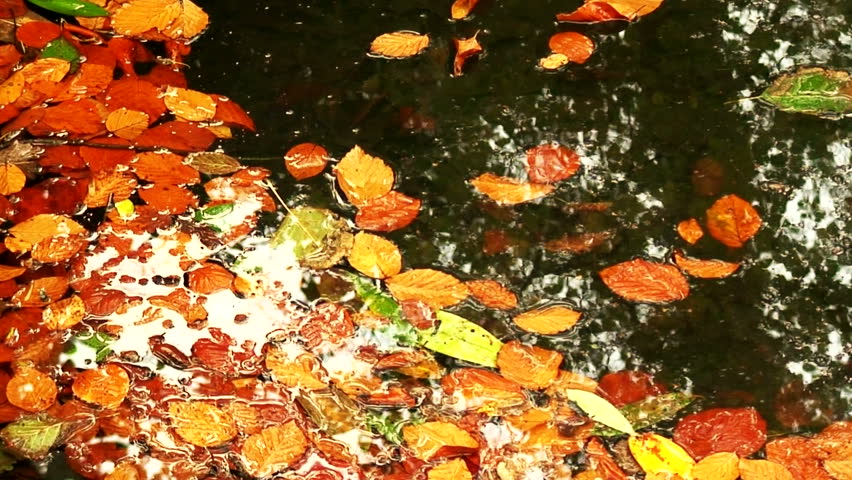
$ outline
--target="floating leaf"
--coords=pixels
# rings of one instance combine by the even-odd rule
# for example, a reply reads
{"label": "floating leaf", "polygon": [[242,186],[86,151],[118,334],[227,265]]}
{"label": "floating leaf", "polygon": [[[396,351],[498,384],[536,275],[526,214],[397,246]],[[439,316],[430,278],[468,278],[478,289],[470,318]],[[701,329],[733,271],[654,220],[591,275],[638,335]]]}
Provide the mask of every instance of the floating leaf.
{"label": "floating leaf", "polygon": [[653,433],[646,433],[636,436],[631,436],[628,440],[630,451],[636,461],[647,474],[674,474],[688,479],[695,462],[683,448],[669,439]]}
{"label": "floating leaf", "polygon": [[694,277],[700,278],[715,279],[728,277],[739,269],[741,263],[735,263],[718,260],[711,260],[697,259],[683,256],[678,250],[674,254],[674,260],[678,267],[686,273]]}
{"label": "floating leaf", "polygon": [[266,353],[265,366],[271,373],[276,381],[291,388],[298,388],[312,391],[325,390],[329,387],[320,376],[322,371],[317,357],[308,351],[296,345],[287,345],[286,348],[272,348]]}
{"label": "floating leaf", "polygon": [[714,453],[723,452],[734,452],[743,458],[756,452],[763,446],[766,440],[766,423],[757,411],[753,408],[714,408],[686,416],[679,421],[675,429],[673,438],[689,452],[695,459],[699,460]]}
{"label": "floating leaf", "polygon": [[575,11],[567,14],[557,14],[557,20],[561,22],[592,23],[614,20],[624,20],[633,21],[640,17],[651,13],[657,9],[662,4],[663,0],[586,0],[584,4]]}
{"label": "floating leaf", "polygon": [[423,347],[454,358],[489,367],[496,367],[498,353],[504,344],[482,327],[462,317],[443,311],[439,311],[436,316],[440,323],[434,332],[421,332],[421,340]]}
{"label": "floating leaf", "polygon": [[112,132],[118,137],[130,140],[134,139],[147,129],[150,122],[149,115],[141,111],[131,110],[122,107],[109,113],[105,121],[105,125],[108,131]]}
{"label": "floating leaf", "polygon": [[44,458],[61,439],[65,428],[65,423],[58,419],[45,415],[37,415],[22,418],[7,425],[0,432],[0,436],[11,450],[27,458],[35,460]]}
{"label": "floating leaf", "polygon": [[471,473],[463,459],[457,458],[437,465],[428,470],[427,480],[472,480],[473,478]]}
{"label": "floating leaf", "polygon": [[113,364],[107,364],[94,369],[85,370],[76,376],[72,385],[72,390],[75,396],[83,401],[109,409],[117,408],[124,400],[130,388],[130,379],[126,371],[120,366]]}
{"label": "floating leaf", "polygon": [[546,70],[556,70],[570,63],[570,61],[567,55],[560,53],[552,53],[549,55],[539,60],[539,67]]}
{"label": "floating leaf", "polygon": [[22,190],[26,183],[26,175],[19,167],[13,164],[0,164],[0,195],[10,195],[18,192]]}
{"label": "floating leaf", "polygon": [[42,320],[45,326],[52,330],[63,330],[71,327],[81,322],[86,314],[86,308],[84,303],[78,295],[73,295],[69,297],[48,305],[42,312]]}
{"label": "floating leaf", "polygon": [[441,449],[459,449],[471,451],[478,449],[480,444],[469,433],[452,423],[443,421],[432,421],[416,425],[408,425],[403,428],[403,436],[406,444],[412,451],[417,458],[426,461],[432,460]]}
{"label": "floating leaf", "polygon": [[686,279],[675,266],[651,262],[641,259],[635,259],[605,268],[599,272],[600,277],[611,290],[618,295],[630,301],[653,303],[664,303],[685,299],[689,293],[689,286]]}
{"label": "floating leaf", "polygon": [[328,152],[324,147],[311,143],[302,143],[293,147],[285,153],[284,157],[286,170],[297,180],[303,180],[320,174],[325,168],[329,160]]}
{"label": "floating leaf", "polygon": [[731,194],[718,199],[706,212],[706,225],[711,236],[726,246],[737,248],[743,246],[745,242],[755,235],[760,228],[762,221],[757,211],[748,202],[735,195]]}
{"label": "floating leaf", "polygon": [[682,239],[691,245],[694,245],[699,239],[703,237],[704,233],[698,221],[694,218],[690,218],[690,219],[682,221],[677,225],[677,232]]}
{"label": "floating leaf", "polygon": [[28,412],[41,412],[54,404],[58,391],[56,384],[50,376],[32,367],[25,366],[19,369],[8,382],[5,394],[9,403]]}
{"label": "floating leaf", "polygon": [[187,282],[187,287],[194,292],[207,295],[220,291],[229,289],[235,277],[233,273],[224,267],[214,263],[208,263],[202,267],[192,270],[186,274]]}
{"label": "floating leaf", "polygon": [[514,317],[513,320],[516,325],[524,331],[546,335],[553,335],[561,333],[573,327],[580,318],[582,314],[569,308],[562,306],[549,306],[528,311]]}
{"label": "floating leaf", "polygon": [[109,12],[99,5],[89,2],[81,0],[27,0],[37,6],[60,14],[81,17],[102,17],[109,16]]}
{"label": "floating leaf", "polygon": [[60,36],[62,32],[60,26],[52,22],[44,21],[31,21],[18,26],[15,32],[16,39],[24,45],[33,48],[43,48],[49,43]]}
{"label": "floating leaf", "polygon": [[475,35],[471,37],[462,39],[458,38],[453,39],[456,51],[453,63],[453,76],[461,76],[463,72],[463,67],[467,59],[482,52],[482,47]]}
{"label": "floating leaf", "polygon": [[104,170],[96,172],[93,176],[88,186],[84,203],[91,208],[103,207],[108,205],[113,202],[117,202],[127,199],[136,191],[137,183],[136,177],[130,172],[116,168],[112,170]]}
{"label": "floating leaf", "polygon": [[407,58],[418,54],[428,47],[430,40],[429,35],[422,35],[416,32],[406,31],[400,31],[396,32],[383,34],[372,41],[369,52],[373,55],[390,58]]}
{"label": "floating leaf", "polygon": [[166,88],[163,97],[164,102],[169,111],[177,117],[187,121],[203,121],[213,119],[216,109],[216,103],[211,96],[199,91],[170,86]]}
{"label": "floating leaf", "polygon": [[443,377],[441,381],[441,386],[445,393],[454,397],[461,397],[462,403],[455,408],[474,409],[485,409],[489,410],[512,407],[524,404],[527,398],[521,386],[515,382],[509,380],[497,373],[488,370],[476,368],[460,368],[454,370]]}
{"label": "floating leaf", "polygon": [[410,197],[396,191],[392,191],[382,196],[371,200],[360,205],[354,221],[358,227],[367,230],[389,232],[404,228],[413,222],[420,210],[422,202],[418,199]]}
{"label": "floating leaf", "polygon": [[354,205],[359,206],[370,200],[376,199],[391,191],[394,181],[394,172],[382,159],[369,155],[356,145],[344,157],[334,169],[336,177],[341,188],[349,201]]}
{"label": "floating leaf", "polygon": [[494,201],[500,204],[515,204],[527,202],[547,195],[553,192],[555,188],[551,185],[543,184],[525,183],[511,178],[498,176],[491,173],[485,173],[474,179],[469,181],[477,191],[487,196]]}
{"label": "floating leaf", "polygon": [[131,165],[134,172],[140,179],[154,183],[178,185],[189,184],[196,184],[200,183],[200,176],[197,170],[183,163],[183,157],[172,153],[145,152],[136,156]]}
{"label": "floating leaf", "polygon": [[459,20],[467,17],[478,2],[478,0],[455,0],[451,6],[451,18],[455,20]]}
{"label": "floating leaf", "polygon": [[739,464],[739,458],[736,454],[728,452],[720,452],[704,458],[694,465],[691,471],[691,476],[693,480],[736,480],[740,475],[738,464]]}
{"label": "floating leaf", "polygon": [[466,286],[452,275],[432,269],[414,269],[398,274],[387,279],[386,284],[391,293],[398,301],[415,300],[423,301],[436,309],[454,305],[462,301],[468,296],[469,292]]}
{"label": "floating leaf", "polygon": [[608,373],[599,380],[598,387],[599,392],[608,400],[618,407],[643,400],[666,392],[665,386],[659,383],[655,382],[653,376],[643,371],[627,370],[621,370],[614,372]]}
{"label": "floating leaf", "polygon": [[531,345],[523,344],[515,339],[504,344],[498,353],[496,363],[501,374],[508,379],[517,383],[531,390],[542,390],[548,387],[557,377],[559,373],[559,369],[564,357],[558,352]]}
{"label": "floating leaf", "polygon": [[308,446],[308,440],[300,428],[292,420],[280,425],[272,426],[247,438],[241,451],[247,471],[254,477],[265,477],[284,469],[302,457]]}
{"label": "floating leaf", "polygon": [[72,63],[78,62],[80,60],[81,54],[75,46],[63,37],[60,37],[48,43],[42,50],[39,55],[40,58],[56,58],[65,60]]}
{"label": "floating leaf", "polygon": [[560,392],[570,400],[577,404],[585,413],[588,417],[597,422],[619,431],[632,435],[636,433],[632,425],[616,407],[603,398],[593,393],[584,390],[576,389],[565,389]]}
{"label": "floating leaf", "polygon": [[400,306],[393,297],[387,294],[377,287],[371,281],[359,276],[352,274],[350,278],[355,288],[355,292],[369,310],[377,314],[393,320],[400,320],[402,313]]}
{"label": "floating leaf", "polygon": [[572,150],[562,145],[555,143],[547,143],[531,148],[526,152],[527,168],[527,173],[530,180],[536,183],[552,183],[566,179],[574,175],[579,169],[581,165],[579,155]]}
{"label": "floating leaf", "polygon": [[837,118],[852,113],[852,80],[848,72],[815,67],[802,67],[792,73],[788,73],[780,76],[758,97],[783,111]]}
{"label": "floating leaf", "polygon": [[273,248],[289,243],[297,259],[310,268],[325,269],[339,262],[351,249],[353,238],[345,221],[329,210],[307,207],[297,207],[292,209],[273,236],[271,242]]}
{"label": "floating leaf", "polygon": [[795,477],[791,474],[789,470],[782,465],[768,460],[750,460],[743,458],[739,460],[738,468],[740,473],[741,480],[795,480]]}
{"label": "floating leaf", "polygon": [[[673,392],[650,397],[628,404],[619,409],[637,431],[654,425],[663,421],[671,420],[682,409],[691,403],[695,398],[691,395],[679,392]],[[603,426],[598,425],[592,431],[592,435],[607,436],[620,436],[622,432]]]}
{"label": "floating leaf", "polygon": [[200,447],[208,447],[220,445],[232,439],[238,432],[232,416],[228,413],[212,404],[199,401],[174,401],[169,404],[169,415],[174,426],[177,434],[187,442]]}
{"label": "floating leaf", "polygon": [[210,175],[224,175],[233,173],[238,171],[243,167],[238,160],[230,156],[220,152],[194,152],[186,157],[185,163],[199,171],[200,173]]}
{"label": "floating leaf", "polygon": [[195,4],[189,0],[134,0],[124,4],[111,15],[111,25],[117,33],[127,36],[144,38],[152,31],[159,35],[149,35],[153,39],[160,39],[164,36],[171,39],[189,39],[198,35],[207,27],[209,20],[207,14]]}
{"label": "floating leaf", "polygon": [[[565,55],[569,62],[580,64],[585,63],[595,50],[595,43],[588,37],[582,34],[575,32],[560,32],[552,36],[549,40],[549,47],[553,53]],[[531,180],[535,181],[531,176]]]}
{"label": "floating leaf", "polygon": [[465,283],[473,297],[483,305],[489,308],[508,310],[516,308],[518,304],[517,296],[510,290],[498,282],[491,280],[473,280]]}
{"label": "floating leaf", "polygon": [[587,232],[576,234],[568,234],[556,239],[547,241],[544,245],[544,248],[549,251],[565,254],[580,254],[587,253],[605,244],[615,237],[615,231],[611,230],[606,230],[598,232]]}
{"label": "floating leaf", "polygon": [[355,236],[352,248],[348,256],[348,260],[351,266],[368,277],[380,279],[398,274],[401,270],[402,258],[398,248],[394,243],[379,236],[359,231]]}

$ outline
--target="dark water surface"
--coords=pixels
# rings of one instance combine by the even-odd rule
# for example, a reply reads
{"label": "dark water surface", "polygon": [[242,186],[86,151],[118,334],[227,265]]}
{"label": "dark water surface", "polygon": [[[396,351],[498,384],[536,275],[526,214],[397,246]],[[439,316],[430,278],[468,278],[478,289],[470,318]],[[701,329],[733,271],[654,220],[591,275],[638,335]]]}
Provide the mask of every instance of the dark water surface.
{"label": "dark water surface", "polygon": [[[815,64],[848,69],[852,66],[852,4],[847,0],[805,1],[671,0],[636,24],[587,28],[553,23],[555,13],[574,9],[578,1],[481,1],[468,21],[449,21],[449,0],[209,1],[200,4],[211,15],[212,27],[193,47],[189,72],[191,88],[228,95],[250,110],[259,132],[223,144],[235,156],[277,158],[253,162],[277,170],[280,190],[289,203],[330,207],[352,219],[354,211],[334,198],[328,177],[297,184],[284,173],[280,157],[292,146],[305,140],[321,144],[338,160],[355,144],[387,161],[398,175],[397,189],[424,200],[424,209],[413,225],[388,236],[402,248],[406,268],[439,267],[466,279],[489,278],[504,282],[519,294],[524,309],[548,301],[564,302],[584,312],[583,320],[569,333],[552,340],[523,337],[563,351],[567,368],[595,377],[624,368],[653,372],[663,382],[706,396],[709,405],[755,405],[777,431],[791,431],[850,416],[852,273],[852,204],[850,120],[832,121],[778,112],[742,98],[758,94],[774,76],[796,65]],[[634,257],[667,260],[675,247],[692,256],[744,262],[741,270],[728,280],[689,280],[693,291],[686,300],[665,306],[629,304],[612,294],[596,276],[599,269]],[[465,181],[487,171],[522,178],[525,149],[556,140],[581,153],[583,168],[548,197],[534,204],[500,208],[478,196]],[[701,219],[713,201],[728,192],[753,202],[765,222],[759,234],[740,249],[729,249],[708,237],[691,247],[677,237],[675,224],[692,216]],[[548,74],[535,68],[552,33],[579,30],[594,39],[598,48],[587,64]],[[394,30],[414,30],[432,36],[431,48],[416,58],[394,62],[365,56],[372,38]],[[613,244],[587,255],[566,256],[544,251],[542,242],[570,233],[610,230],[617,232]],[[457,79],[450,76],[454,39],[476,33],[486,52]],[[519,334],[510,327],[511,315],[467,305],[456,309],[505,339]],[[488,256],[482,250],[484,233],[503,229],[516,239],[511,252]],[[614,202],[606,213],[573,213],[567,205],[576,202]],[[706,177],[696,184],[696,169]]]}

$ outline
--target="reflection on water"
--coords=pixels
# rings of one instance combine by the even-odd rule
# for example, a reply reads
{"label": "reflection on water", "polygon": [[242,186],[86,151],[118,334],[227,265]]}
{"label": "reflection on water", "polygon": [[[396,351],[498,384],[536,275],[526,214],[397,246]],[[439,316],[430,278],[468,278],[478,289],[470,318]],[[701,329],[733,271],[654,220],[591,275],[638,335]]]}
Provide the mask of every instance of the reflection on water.
{"label": "reflection on water", "polygon": [[[484,1],[476,16],[466,22],[448,22],[447,5],[435,1],[377,2],[354,0],[343,2],[207,2],[214,26],[194,47],[194,88],[228,94],[252,111],[261,133],[226,145],[229,153],[248,156],[279,155],[302,140],[320,143],[339,158],[355,143],[387,160],[399,175],[398,190],[425,199],[424,211],[413,225],[390,236],[403,249],[406,267],[438,266],[470,278],[496,278],[519,292],[524,308],[546,301],[563,301],[585,312],[577,329],[547,343],[564,352],[569,367],[592,376],[629,367],[654,372],[668,382],[690,387],[713,403],[731,404],[744,400],[755,405],[782,430],[806,421],[775,414],[786,402],[807,401],[815,417],[849,416],[852,260],[849,121],[831,121],[776,112],[745,98],[759,94],[773,77],[795,65],[818,64],[849,69],[852,12],[846,0],[772,2],[672,0],[640,22],[616,32],[606,27],[583,28],[599,46],[589,62],[552,75],[534,69],[552,33],[570,28],[553,24],[554,13],[567,9],[565,2]],[[613,296],[596,276],[598,269],[635,257],[666,259],[677,246],[693,256],[744,262],[742,270],[726,281],[693,280],[690,298],[664,307],[628,304]],[[582,155],[582,171],[538,204],[499,209],[478,197],[464,181],[485,172],[522,177],[524,150],[549,140],[561,142]],[[762,231],[742,249],[727,249],[707,238],[687,249],[674,232],[677,221],[701,217],[715,198],[732,192],[754,203],[764,220]],[[434,44],[422,57],[403,61],[376,60],[364,56],[371,39],[379,34],[404,28],[431,34]],[[566,256],[545,251],[541,244],[560,235],[615,230],[613,245],[589,254]],[[324,179],[297,185],[280,170],[280,189],[295,204],[331,205],[351,216],[333,197]],[[453,37],[467,37],[477,31],[486,52],[457,79],[449,76]],[[467,318],[478,318],[499,336],[517,335],[505,314],[462,307]],[[485,231],[502,231],[514,237],[511,252],[487,256],[482,250]],[[577,202],[613,202],[606,213],[572,212],[565,206]]]}

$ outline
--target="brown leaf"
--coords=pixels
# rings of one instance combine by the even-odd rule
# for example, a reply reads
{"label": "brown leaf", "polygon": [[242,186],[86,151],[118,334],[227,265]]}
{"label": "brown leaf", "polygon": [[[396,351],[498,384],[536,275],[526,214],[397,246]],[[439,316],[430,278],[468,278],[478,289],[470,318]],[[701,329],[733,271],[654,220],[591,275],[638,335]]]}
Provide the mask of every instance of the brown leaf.
{"label": "brown leaf", "polygon": [[369,155],[356,145],[344,157],[334,169],[339,185],[350,202],[356,206],[360,206],[371,200],[381,197],[391,191],[394,181],[394,172],[382,159]]}
{"label": "brown leaf", "polygon": [[284,154],[285,166],[288,172],[297,180],[303,180],[320,174],[325,168],[328,162],[329,158],[327,150],[322,146],[311,143],[302,143],[293,147]]}
{"label": "brown leaf", "polygon": [[77,295],[73,295],[69,297],[58,301],[46,306],[42,312],[42,322],[49,330],[64,330],[73,326],[81,322],[86,314],[86,306],[82,299]]}
{"label": "brown leaf", "polygon": [[757,460],[739,459],[739,470],[742,480],[795,480],[792,474],[783,466],[777,463],[766,460]]}
{"label": "brown leaf", "polygon": [[431,269],[415,269],[398,274],[387,279],[385,284],[392,294],[398,301],[419,300],[429,304],[432,308],[437,309],[457,304],[466,298],[469,293],[468,288],[455,277],[446,273]]}
{"label": "brown leaf", "polygon": [[451,18],[455,20],[459,20],[467,17],[478,2],[478,0],[455,0],[451,7]]}
{"label": "brown leaf", "polygon": [[187,184],[196,184],[200,182],[200,176],[197,170],[189,166],[182,163],[183,157],[172,153],[165,153],[145,152],[138,155],[135,159],[132,164],[134,171],[140,179],[155,183],[178,185]]}
{"label": "brown leaf", "polygon": [[394,243],[379,236],[359,231],[355,236],[352,248],[348,256],[348,260],[351,266],[368,277],[381,279],[398,274],[401,270],[402,258],[398,248]]}
{"label": "brown leaf", "polygon": [[479,448],[479,443],[470,434],[453,423],[442,421],[432,421],[414,425],[406,425],[403,429],[403,437],[408,448],[412,450],[415,457],[425,461],[433,459],[439,451],[445,447],[457,447],[474,450]]}
{"label": "brown leaf", "polygon": [[224,175],[234,173],[240,170],[242,166],[238,160],[230,156],[220,152],[196,152],[189,155],[185,158],[185,163],[203,174],[212,175]]}
{"label": "brown leaf", "polygon": [[406,31],[395,32],[383,34],[372,41],[369,52],[373,55],[390,58],[407,58],[418,54],[428,47],[430,40],[429,35],[422,35],[416,32]]}
{"label": "brown leaf", "polygon": [[535,346],[523,344],[517,340],[513,340],[504,344],[498,354],[497,361],[497,366],[503,376],[510,380],[518,383],[524,387],[533,390],[542,390],[546,388],[557,378],[563,357],[560,353]]}
{"label": "brown leaf", "polygon": [[599,232],[587,232],[573,235],[567,234],[560,238],[548,241],[544,244],[544,248],[549,251],[561,253],[581,254],[589,252],[605,244],[610,240],[615,237],[615,232],[611,230],[606,230]]}
{"label": "brown leaf", "polygon": [[32,281],[17,292],[12,297],[11,302],[17,306],[22,307],[42,307],[58,300],[63,297],[69,286],[67,278],[63,276],[52,276],[39,278]]}
{"label": "brown leaf", "polygon": [[408,226],[418,215],[422,202],[418,199],[410,197],[396,191],[392,191],[382,196],[366,202],[360,206],[355,218],[355,222],[358,227],[367,230],[386,232],[394,231]]}
{"label": "brown leaf", "polygon": [[491,173],[485,173],[470,181],[476,190],[499,204],[517,204],[533,200],[547,195],[553,192],[555,188],[551,185],[543,184],[525,183],[511,178],[498,176]]}
{"label": "brown leaf", "polygon": [[527,397],[519,384],[489,370],[474,368],[458,368],[444,376],[441,381],[441,387],[446,394],[453,396],[456,402],[460,402],[455,408],[469,410],[482,408],[487,409],[515,407],[523,404],[527,401]]}
{"label": "brown leaf", "polygon": [[560,32],[552,36],[549,40],[549,47],[554,53],[565,55],[569,62],[580,64],[585,63],[595,50],[595,43],[588,37],[582,34],[575,32]]}
{"label": "brown leaf", "polygon": [[2,164],[0,167],[0,195],[10,195],[18,192],[22,190],[26,183],[26,175],[19,167],[13,164]]}
{"label": "brown leaf", "polygon": [[608,267],[600,271],[599,274],[604,283],[616,294],[630,301],[652,303],[664,303],[684,299],[689,293],[689,286],[686,279],[675,266],[651,262],[641,259],[635,259]]}
{"label": "brown leaf", "polygon": [[254,477],[265,477],[286,468],[302,457],[308,446],[308,440],[302,431],[292,419],[283,424],[270,427],[247,438],[242,448],[242,455],[246,470]]}
{"label": "brown leaf", "polygon": [[473,297],[482,304],[489,308],[508,310],[516,308],[518,303],[516,295],[510,290],[498,282],[491,280],[473,280],[465,283]]}
{"label": "brown leaf", "polygon": [[209,403],[198,401],[172,401],[169,405],[169,415],[178,435],[190,444],[202,447],[210,447],[220,445],[232,439],[238,433],[233,417],[225,411]]}
{"label": "brown leaf", "polygon": [[699,239],[703,237],[704,233],[698,221],[694,218],[690,218],[690,219],[679,222],[677,226],[677,232],[682,239],[691,245],[694,245]]}
{"label": "brown leaf", "polygon": [[456,50],[456,52],[453,63],[453,76],[461,76],[463,72],[463,67],[467,59],[482,52],[483,49],[475,35],[469,38],[454,38],[453,40]]}
{"label": "brown leaf", "polygon": [[164,102],[169,111],[177,117],[187,121],[203,121],[213,119],[216,109],[216,103],[210,95],[194,90],[170,86],[165,89],[163,97]]}
{"label": "brown leaf", "polygon": [[6,383],[5,394],[9,403],[28,412],[41,412],[54,404],[58,391],[56,384],[50,376],[32,367],[25,366],[18,369],[14,376]]}
{"label": "brown leaf", "polygon": [[573,327],[580,318],[582,314],[569,308],[562,306],[550,306],[525,312],[513,318],[514,323],[520,328],[528,332],[546,335],[553,335],[561,333]]}
{"label": "brown leaf", "polygon": [[739,458],[735,453],[729,452],[719,452],[706,457],[700,460],[691,470],[693,480],[736,480],[739,476]]}
{"label": "brown leaf", "polygon": [[31,259],[44,263],[56,263],[63,262],[69,259],[85,248],[88,244],[88,240],[85,235],[78,234],[72,235],[62,235],[46,238],[37,243],[32,247],[31,254]]}
{"label": "brown leaf", "polygon": [[678,267],[686,273],[694,277],[711,279],[724,278],[730,276],[739,269],[741,263],[735,263],[718,260],[711,260],[697,259],[683,256],[680,251],[675,251],[674,256],[674,260]]}
{"label": "brown leaf", "polygon": [[736,248],[743,246],[746,241],[756,234],[761,225],[762,221],[757,211],[746,201],[735,195],[731,194],[718,199],[706,212],[706,224],[710,235],[717,240],[727,246]]}
{"label": "brown leaf", "polygon": [[109,409],[115,409],[123,402],[130,388],[130,379],[126,371],[120,366],[113,364],[107,364],[93,369],[85,370],[76,376],[72,385],[72,390],[75,396],[83,401]]}
{"label": "brown leaf", "polygon": [[102,170],[95,173],[90,181],[84,202],[88,207],[93,208],[106,206],[128,198],[133,194],[137,186],[137,181],[135,176],[130,172],[117,169],[109,170]]}

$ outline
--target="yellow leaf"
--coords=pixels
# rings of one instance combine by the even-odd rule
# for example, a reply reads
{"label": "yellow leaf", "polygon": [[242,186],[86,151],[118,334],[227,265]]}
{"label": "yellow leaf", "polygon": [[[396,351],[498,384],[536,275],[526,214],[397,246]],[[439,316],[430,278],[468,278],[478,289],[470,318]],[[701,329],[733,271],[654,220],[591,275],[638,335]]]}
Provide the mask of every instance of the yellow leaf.
{"label": "yellow leaf", "polygon": [[172,39],[188,39],[196,36],[202,32],[207,25],[209,20],[207,14],[196,5],[189,0],[136,0],[126,3],[112,15],[112,26],[117,33],[128,36],[147,38],[153,33]]}
{"label": "yellow leaf", "polygon": [[742,480],[794,480],[795,478],[786,467],[778,463],[766,460],[756,460],[740,459],[739,464],[739,469]]}
{"label": "yellow leaf", "polygon": [[370,48],[370,53],[374,55],[391,58],[404,58],[416,55],[428,47],[430,40],[429,35],[422,35],[416,32],[406,31],[399,31],[390,33],[383,34],[372,41]]}
{"label": "yellow leaf", "polygon": [[548,184],[541,184],[525,183],[511,178],[498,176],[491,173],[486,173],[470,181],[476,190],[485,195],[499,204],[516,204],[525,202],[539,198],[549,194],[554,191],[555,187]]}
{"label": "yellow leaf", "polygon": [[468,16],[472,10],[478,2],[478,0],[455,0],[451,7],[451,17],[456,20],[462,19]]}
{"label": "yellow leaf", "polygon": [[469,289],[455,277],[446,273],[430,269],[413,269],[386,279],[386,284],[392,295],[399,301],[412,300],[419,300],[425,302],[435,309],[439,309],[459,303],[469,295]]}
{"label": "yellow leaf", "polygon": [[70,235],[84,233],[85,229],[78,223],[66,216],[55,214],[38,214],[16,225],[9,229],[9,233],[14,236],[17,240],[31,244],[35,244],[44,239],[59,235]]}
{"label": "yellow leaf", "polygon": [[825,469],[837,480],[852,480],[852,460],[825,460],[824,465]]}
{"label": "yellow leaf", "polygon": [[242,452],[248,473],[256,477],[266,477],[291,465],[303,455],[308,445],[308,441],[301,429],[296,424],[292,419],[282,425],[271,426],[256,434],[250,436],[243,445]]}
{"label": "yellow leaf", "polygon": [[428,480],[472,480],[472,476],[465,462],[461,458],[457,458],[436,466],[429,471],[427,477]]}
{"label": "yellow leaf", "polygon": [[546,335],[552,335],[561,333],[573,327],[577,322],[582,314],[569,308],[562,306],[552,306],[528,311],[514,317],[513,320],[518,327],[528,332]]}
{"label": "yellow leaf", "polygon": [[659,435],[651,433],[631,436],[628,441],[629,447],[633,456],[645,472],[649,474],[675,474],[687,479],[691,479],[691,473],[695,462],[685,450],[673,441]]}
{"label": "yellow leaf", "polygon": [[176,433],[188,443],[202,447],[207,447],[220,445],[232,439],[238,433],[233,417],[225,411],[211,404],[198,401],[174,401],[169,404],[169,415],[174,426]]}
{"label": "yellow leaf", "polygon": [[149,121],[149,115],[143,112],[125,108],[121,108],[111,112],[107,117],[105,123],[107,130],[122,138],[130,140],[135,138],[148,128]]}
{"label": "yellow leaf", "polygon": [[6,105],[14,103],[20,97],[23,92],[25,81],[24,75],[20,72],[15,72],[12,76],[5,80],[0,86],[0,105]]}
{"label": "yellow leaf", "polygon": [[355,236],[352,248],[347,259],[351,266],[368,277],[380,279],[400,273],[402,259],[400,251],[394,243],[379,236],[364,232],[359,232]]}
{"label": "yellow leaf", "polygon": [[189,121],[203,121],[212,119],[216,111],[216,103],[211,96],[201,92],[189,89],[170,86],[166,88],[163,99],[166,106],[172,114],[180,118]]}
{"label": "yellow leaf", "polygon": [[631,424],[617,408],[609,402],[601,397],[588,391],[577,389],[567,389],[562,392],[567,398],[575,403],[585,412],[588,417],[597,422],[633,436],[636,433]]}
{"label": "yellow leaf", "polygon": [[736,480],[739,476],[739,467],[738,469],[739,458],[735,453],[729,452],[718,452],[702,459],[693,467],[691,472],[693,480]]}
{"label": "yellow leaf", "polygon": [[394,182],[394,172],[382,159],[369,155],[356,145],[344,157],[334,169],[336,177],[340,186],[347,198],[353,205],[360,206],[370,200],[378,198],[390,192]]}
{"label": "yellow leaf", "polygon": [[26,176],[20,168],[13,164],[2,164],[0,167],[0,195],[10,195],[21,191],[25,185],[26,181]]}
{"label": "yellow leaf", "polygon": [[546,57],[539,59],[539,65],[542,69],[549,70],[554,70],[558,69],[567,64],[571,62],[568,56],[562,53],[552,53]]}
{"label": "yellow leaf", "polygon": [[479,445],[476,439],[453,423],[441,421],[433,421],[415,425],[408,425],[403,428],[403,437],[408,448],[412,450],[415,456],[421,460],[428,461],[443,447],[458,447],[470,449],[477,449]]}
{"label": "yellow leaf", "polygon": [[663,0],[607,0],[606,2],[611,6],[619,13],[631,21],[637,18],[648,14],[656,10],[662,4]]}

